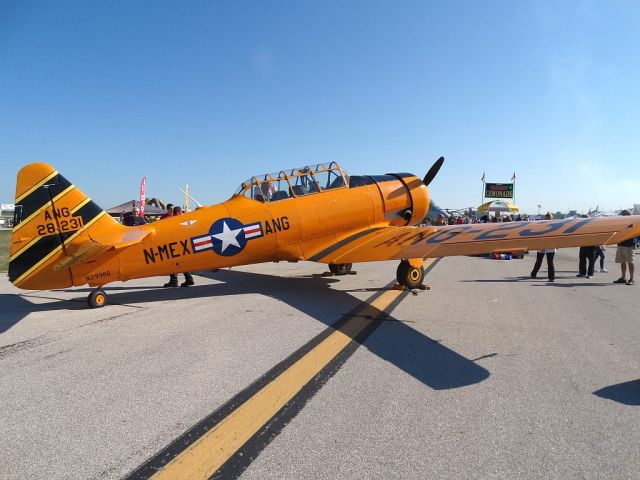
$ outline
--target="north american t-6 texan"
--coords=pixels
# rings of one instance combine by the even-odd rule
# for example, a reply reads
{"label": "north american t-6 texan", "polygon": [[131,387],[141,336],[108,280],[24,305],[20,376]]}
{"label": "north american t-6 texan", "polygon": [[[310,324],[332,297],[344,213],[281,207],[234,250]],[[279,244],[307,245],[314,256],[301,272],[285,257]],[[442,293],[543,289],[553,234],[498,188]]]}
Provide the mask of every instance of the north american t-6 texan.
{"label": "north american t-6 texan", "polygon": [[397,282],[408,288],[419,288],[424,280],[423,262],[425,258],[488,253],[500,251],[613,244],[640,235],[640,216],[441,226],[418,226],[430,208],[428,187],[445,160],[441,156],[423,178],[407,173],[356,176],[347,174],[337,163],[321,164],[253,177],[242,183],[234,195],[224,202],[148,224],[128,227],[118,223],[54,168],[46,163],[32,163],[22,168],[17,175],[14,225],[11,238],[9,280],[20,289],[45,290],[87,285],[93,287],[87,301],[92,308],[107,304],[107,296],[102,287],[110,282],[274,261],[309,261],[325,263],[336,276],[349,273],[354,262],[398,260]]}

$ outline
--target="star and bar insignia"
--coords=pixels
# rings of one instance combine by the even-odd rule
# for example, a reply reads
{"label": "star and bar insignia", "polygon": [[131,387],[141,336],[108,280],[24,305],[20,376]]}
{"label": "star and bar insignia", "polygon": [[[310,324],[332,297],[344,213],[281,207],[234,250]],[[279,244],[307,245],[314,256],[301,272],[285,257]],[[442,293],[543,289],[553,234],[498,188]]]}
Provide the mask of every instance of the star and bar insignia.
{"label": "star and bar insignia", "polygon": [[217,254],[223,256],[232,256],[241,252],[245,247],[248,240],[264,236],[260,222],[251,223],[246,225],[234,218],[222,218],[213,223],[207,235],[190,238],[193,252],[198,253],[209,250],[213,250]]}

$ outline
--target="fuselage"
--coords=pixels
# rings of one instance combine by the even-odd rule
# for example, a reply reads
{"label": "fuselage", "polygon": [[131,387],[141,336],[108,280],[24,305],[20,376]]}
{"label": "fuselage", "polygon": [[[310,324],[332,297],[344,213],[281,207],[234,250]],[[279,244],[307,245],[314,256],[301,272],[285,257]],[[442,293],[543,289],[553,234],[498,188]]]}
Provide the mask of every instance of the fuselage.
{"label": "fuselage", "polygon": [[149,234],[141,242],[122,249],[101,254],[95,261],[78,264],[70,269],[74,285],[89,284],[93,286],[102,285],[113,281],[184,272],[219,268],[271,261],[298,261],[308,259],[320,250],[335,243],[346,234],[371,226],[402,225],[414,225],[423,219],[428,209],[429,201],[427,189],[420,179],[410,174],[361,177],[351,177],[349,186],[271,201],[260,201],[236,194],[225,202],[137,227],[117,227],[147,230]]}

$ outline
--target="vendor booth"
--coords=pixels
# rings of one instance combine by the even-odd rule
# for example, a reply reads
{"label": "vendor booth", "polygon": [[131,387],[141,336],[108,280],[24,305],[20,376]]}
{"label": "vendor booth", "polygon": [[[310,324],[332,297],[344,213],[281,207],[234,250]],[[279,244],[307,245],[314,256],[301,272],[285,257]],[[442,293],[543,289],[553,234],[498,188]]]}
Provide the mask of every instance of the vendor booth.
{"label": "vendor booth", "polygon": [[503,200],[492,200],[494,201],[487,202],[478,207],[477,211],[485,213],[493,211],[494,212],[503,212],[514,213],[519,211],[518,207],[511,202]]}

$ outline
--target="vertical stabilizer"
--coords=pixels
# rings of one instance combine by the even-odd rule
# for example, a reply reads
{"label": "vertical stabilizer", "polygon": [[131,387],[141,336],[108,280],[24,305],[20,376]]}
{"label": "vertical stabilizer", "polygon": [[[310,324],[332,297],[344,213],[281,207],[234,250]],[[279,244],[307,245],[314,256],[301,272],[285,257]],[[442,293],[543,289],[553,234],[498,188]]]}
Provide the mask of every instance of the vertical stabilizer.
{"label": "vertical stabilizer", "polygon": [[71,269],[59,267],[60,263],[69,253],[69,249],[87,239],[89,231],[101,227],[112,227],[117,223],[88,197],[51,166],[43,163],[33,163],[24,167],[18,172],[16,190],[15,209],[10,251],[9,276],[11,282],[19,288],[30,289],[41,289],[64,288],[74,285]]}

